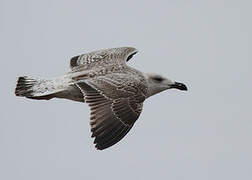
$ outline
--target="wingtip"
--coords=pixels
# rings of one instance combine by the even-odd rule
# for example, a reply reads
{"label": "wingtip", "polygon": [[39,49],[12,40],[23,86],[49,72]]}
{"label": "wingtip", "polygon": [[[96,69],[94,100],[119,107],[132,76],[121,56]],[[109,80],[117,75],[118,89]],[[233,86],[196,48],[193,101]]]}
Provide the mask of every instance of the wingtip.
{"label": "wingtip", "polygon": [[97,144],[95,144],[95,146],[96,150],[100,151],[105,149],[107,149],[102,147]]}

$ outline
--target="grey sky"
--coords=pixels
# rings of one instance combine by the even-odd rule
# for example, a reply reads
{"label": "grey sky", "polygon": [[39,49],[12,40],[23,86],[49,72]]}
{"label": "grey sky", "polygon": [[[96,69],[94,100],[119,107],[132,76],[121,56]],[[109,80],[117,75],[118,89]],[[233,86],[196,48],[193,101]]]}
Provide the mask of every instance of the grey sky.
{"label": "grey sky", "polygon": [[[251,1],[242,0],[238,1],[231,0],[149,1],[113,1],[49,0],[38,1],[30,0],[17,1],[9,0],[0,0],[0,59],[1,70],[0,157],[0,179],[9,180],[19,179],[28,180],[59,179],[63,180],[74,179],[153,179],[199,180],[252,179],[252,116],[251,45],[252,20]],[[57,99],[49,101],[36,101],[13,96],[17,76],[26,75],[49,77],[64,74],[69,70],[69,59],[77,54],[94,50],[121,46],[134,46],[140,51],[128,64],[145,72],[157,72],[174,80],[184,82],[190,90],[186,92],[171,90],[152,97],[145,102],[143,112],[129,134],[118,144],[104,151],[98,151],[94,148],[90,134],[88,105],[80,103]]]}

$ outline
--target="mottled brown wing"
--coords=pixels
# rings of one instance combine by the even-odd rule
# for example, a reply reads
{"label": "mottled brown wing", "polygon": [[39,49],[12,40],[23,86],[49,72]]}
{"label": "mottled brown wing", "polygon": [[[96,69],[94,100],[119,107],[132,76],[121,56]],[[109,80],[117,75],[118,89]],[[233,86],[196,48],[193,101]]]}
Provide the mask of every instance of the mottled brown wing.
{"label": "mottled brown wing", "polygon": [[86,82],[80,82],[76,84],[83,92],[85,95],[85,101],[89,104],[91,111],[90,123],[91,127],[92,137],[95,137],[94,143],[96,144],[96,148],[100,150],[107,148],[115,144],[123,138],[129,131],[132,127],[139,116],[141,112],[143,104],[135,101],[135,97],[126,97],[114,99],[109,98],[99,90],[96,89],[92,86]]}
{"label": "mottled brown wing", "polygon": [[114,62],[116,61],[120,61],[124,63],[133,57],[133,55],[137,53],[137,51],[135,48],[131,47],[120,47],[118,48],[114,48],[101,50],[79,55],[71,58],[70,63],[70,67],[73,71],[74,70],[82,68],[86,69],[90,69],[96,66],[96,65],[100,65],[101,63],[105,64],[103,65],[111,63],[118,64]]}

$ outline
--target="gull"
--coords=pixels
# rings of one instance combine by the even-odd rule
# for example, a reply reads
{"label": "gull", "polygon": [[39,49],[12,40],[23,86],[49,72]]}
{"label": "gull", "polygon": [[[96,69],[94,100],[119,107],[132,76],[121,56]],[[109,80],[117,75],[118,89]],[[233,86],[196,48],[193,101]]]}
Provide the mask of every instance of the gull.
{"label": "gull", "polygon": [[175,88],[181,90],[187,90],[186,85],[169,79],[154,73],[144,73],[125,64],[138,52],[136,48],[130,47],[119,47],[90,52],[70,58],[70,72],[62,76],[53,78],[33,78],[26,76],[18,77],[17,84],[15,91],[16,96],[21,96],[32,99],[39,100],[49,100],[53,98],[62,98],[80,102],[86,102],[89,106],[91,111],[90,118],[91,131],[95,146],[99,150],[105,149],[119,142],[131,129],[142,112],[143,102],[149,97],[168,89]]}

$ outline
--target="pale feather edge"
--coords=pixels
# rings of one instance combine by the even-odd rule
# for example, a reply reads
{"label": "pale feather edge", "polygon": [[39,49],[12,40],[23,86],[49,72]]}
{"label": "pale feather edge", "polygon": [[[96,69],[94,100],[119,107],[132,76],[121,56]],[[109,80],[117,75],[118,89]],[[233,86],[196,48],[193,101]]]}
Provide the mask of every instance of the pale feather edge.
{"label": "pale feather edge", "polygon": [[[111,110],[116,118],[124,125],[130,127],[130,125],[124,123],[120,118],[120,117],[117,116],[114,111],[112,107],[113,102],[114,100],[108,97],[101,91],[96,88],[88,83],[89,82],[83,81],[81,82],[85,83],[97,91],[108,100],[111,100],[112,102],[111,107],[110,105]],[[85,94],[84,90],[76,83],[76,85],[80,90],[83,94],[84,95],[84,99],[86,102]],[[91,107],[90,104],[89,106]]]}

